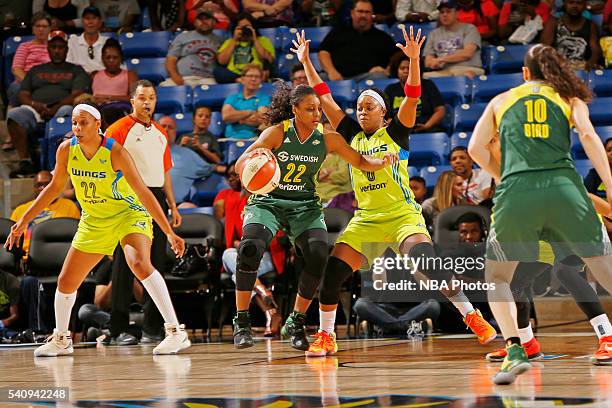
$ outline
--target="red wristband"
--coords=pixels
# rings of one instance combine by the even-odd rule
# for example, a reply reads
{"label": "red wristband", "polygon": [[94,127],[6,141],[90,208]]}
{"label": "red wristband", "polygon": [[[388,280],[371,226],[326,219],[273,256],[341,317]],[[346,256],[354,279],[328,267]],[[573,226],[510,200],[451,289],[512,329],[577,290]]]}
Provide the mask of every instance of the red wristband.
{"label": "red wristband", "polygon": [[406,96],[412,98],[417,98],[421,96],[421,85],[413,86],[412,86],[407,83],[405,84],[404,91]]}
{"label": "red wristband", "polygon": [[317,84],[312,87],[319,96],[323,96],[323,95],[331,93],[331,92],[328,86],[325,82],[320,82],[322,83]]}

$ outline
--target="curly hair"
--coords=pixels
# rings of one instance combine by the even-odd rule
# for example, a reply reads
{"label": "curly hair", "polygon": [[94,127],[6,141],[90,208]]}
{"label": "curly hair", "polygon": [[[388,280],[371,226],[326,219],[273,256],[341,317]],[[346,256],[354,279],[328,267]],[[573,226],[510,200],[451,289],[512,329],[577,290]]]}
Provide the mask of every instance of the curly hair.
{"label": "curly hair", "polygon": [[292,107],[297,106],[307,95],[317,95],[315,90],[309,86],[301,84],[292,89],[285,83],[281,81],[276,85],[276,89],[271,99],[271,104],[269,105],[269,109],[264,115],[265,122],[271,125],[275,125],[293,117]]}
{"label": "curly hair", "polygon": [[549,46],[541,44],[537,44],[529,49],[524,58],[524,66],[528,68],[531,74],[532,79],[538,79],[543,81],[550,85],[558,93],[565,99],[576,97],[588,103],[592,100],[593,94],[586,84],[580,79],[570,67],[565,59],[553,48]]}

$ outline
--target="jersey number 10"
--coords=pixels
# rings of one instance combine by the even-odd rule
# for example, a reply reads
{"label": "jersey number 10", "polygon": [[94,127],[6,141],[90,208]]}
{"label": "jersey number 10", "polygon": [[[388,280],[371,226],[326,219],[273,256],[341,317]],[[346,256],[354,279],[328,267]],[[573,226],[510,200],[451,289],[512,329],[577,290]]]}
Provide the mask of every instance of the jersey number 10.
{"label": "jersey number 10", "polygon": [[549,130],[549,125],[543,122],[547,122],[547,105],[545,99],[536,99],[534,100],[528,100],[524,102],[526,109],[527,123],[524,124],[524,132],[526,137],[531,138],[542,138],[544,139],[549,138],[550,133]]}

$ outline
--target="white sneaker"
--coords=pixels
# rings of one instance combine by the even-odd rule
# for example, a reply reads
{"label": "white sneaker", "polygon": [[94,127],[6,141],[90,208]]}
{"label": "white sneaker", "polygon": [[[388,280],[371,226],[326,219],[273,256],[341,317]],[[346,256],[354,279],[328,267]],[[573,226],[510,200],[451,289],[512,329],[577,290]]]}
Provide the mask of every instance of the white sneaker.
{"label": "white sneaker", "polygon": [[68,355],[73,353],[73,346],[71,338],[70,331],[60,332],[55,328],[53,334],[47,338],[45,343],[37,348],[34,352],[34,357],[56,357],[62,355]]}
{"label": "white sneaker", "polygon": [[158,346],[153,349],[153,354],[159,355],[162,354],[174,354],[183,349],[190,347],[191,343],[185,330],[185,326],[181,324],[181,325],[165,323],[164,325],[165,329],[166,337]]}

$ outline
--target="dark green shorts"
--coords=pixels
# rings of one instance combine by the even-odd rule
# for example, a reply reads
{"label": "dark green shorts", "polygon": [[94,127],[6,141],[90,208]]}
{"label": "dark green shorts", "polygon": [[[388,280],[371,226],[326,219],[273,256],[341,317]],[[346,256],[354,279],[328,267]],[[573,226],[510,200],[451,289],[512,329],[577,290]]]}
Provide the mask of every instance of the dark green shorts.
{"label": "dark green shorts", "polygon": [[326,229],[322,207],[318,198],[310,200],[300,201],[288,200],[262,196],[253,196],[245,208],[243,226],[255,223],[265,225],[275,236],[279,229],[285,230],[292,242],[306,230],[315,229]]}
{"label": "dark green shorts", "polygon": [[550,243],[554,251],[556,259],[561,260],[570,255],[574,254],[584,258],[611,254],[610,243],[605,228],[597,215],[580,177],[573,168],[556,170],[520,173],[506,178],[497,189],[495,194],[491,229],[487,241],[487,258],[499,261],[513,261],[534,262],[538,260],[539,248],[538,241],[542,240]]}

